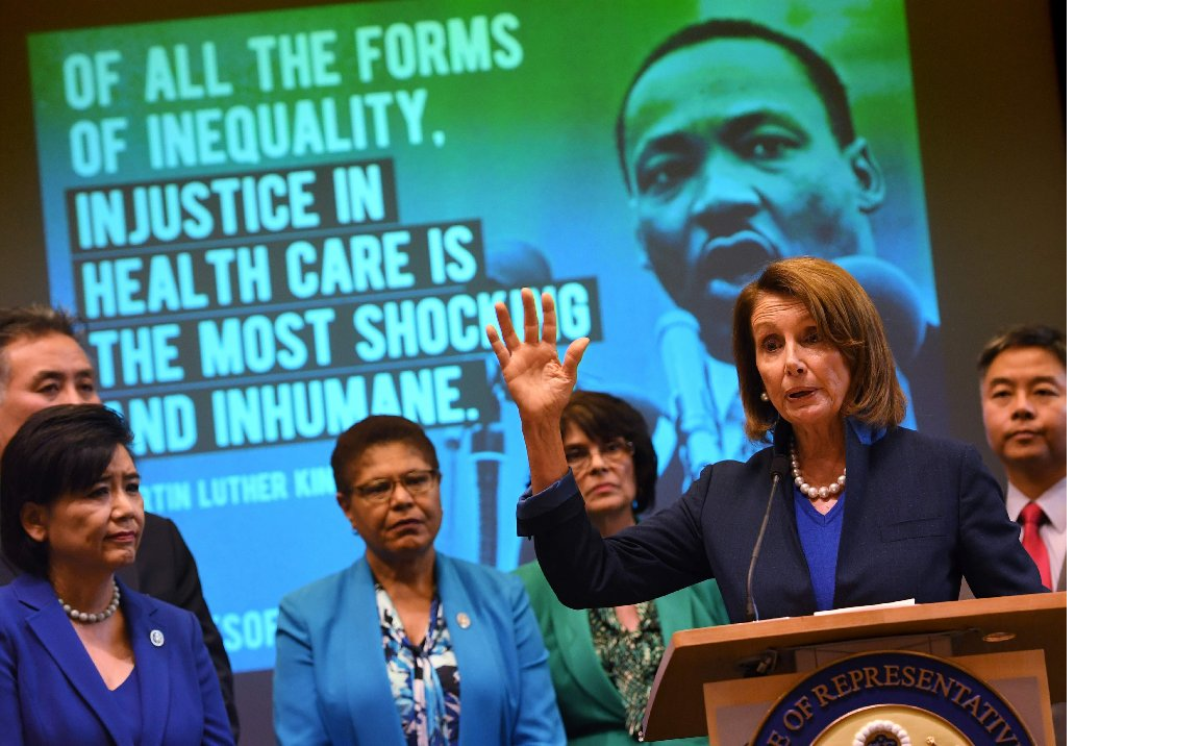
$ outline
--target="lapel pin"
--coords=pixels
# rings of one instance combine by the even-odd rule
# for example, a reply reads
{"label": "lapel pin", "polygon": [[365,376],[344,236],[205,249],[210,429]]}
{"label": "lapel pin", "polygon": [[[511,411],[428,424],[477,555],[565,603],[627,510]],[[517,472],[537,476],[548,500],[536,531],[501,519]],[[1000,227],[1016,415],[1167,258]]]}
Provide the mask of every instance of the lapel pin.
{"label": "lapel pin", "polygon": [[459,612],[456,617],[456,620],[461,629],[465,629],[469,628],[471,624],[471,621],[468,615],[464,612]]}
{"label": "lapel pin", "polygon": [[159,629],[155,629],[150,632],[150,642],[156,647],[161,647],[164,643],[164,635]]}

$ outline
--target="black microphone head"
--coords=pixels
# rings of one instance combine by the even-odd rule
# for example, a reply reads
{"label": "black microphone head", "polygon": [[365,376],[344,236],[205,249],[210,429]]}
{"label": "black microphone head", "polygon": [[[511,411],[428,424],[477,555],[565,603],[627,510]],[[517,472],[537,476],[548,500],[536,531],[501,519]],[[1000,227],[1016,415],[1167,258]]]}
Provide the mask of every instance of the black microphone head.
{"label": "black microphone head", "polygon": [[774,477],[783,477],[790,473],[791,460],[790,455],[785,451],[781,451],[777,446],[771,465],[771,472]]}
{"label": "black microphone head", "polygon": [[527,242],[516,239],[499,239],[489,244],[486,250],[487,278],[502,287],[512,288],[527,287],[538,289],[553,282],[553,274],[547,257],[539,248]]}
{"label": "black microphone head", "polygon": [[774,452],[771,464],[771,472],[774,477],[782,477],[790,474],[791,462],[791,440],[794,436],[781,417],[779,422],[773,429]]}

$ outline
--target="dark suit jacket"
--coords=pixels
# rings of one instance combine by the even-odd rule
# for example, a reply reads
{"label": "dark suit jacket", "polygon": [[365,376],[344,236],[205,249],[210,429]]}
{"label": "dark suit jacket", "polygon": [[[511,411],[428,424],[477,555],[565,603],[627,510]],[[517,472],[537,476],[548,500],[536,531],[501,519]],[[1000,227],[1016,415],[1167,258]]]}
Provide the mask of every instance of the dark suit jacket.
{"label": "dark suit jacket", "polygon": [[[25,744],[133,744],[132,735],[114,700],[47,580],[24,575],[0,591],[0,740]],[[203,645],[200,627],[192,614],[131,590],[122,583],[121,609],[127,621],[141,696],[142,744],[234,744],[211,660]]]}
{"label": "dark suit jacket", "polygon": [[[797,530],[787,455],[791,436],[787,429],[777,429],[775,444],[744,462],[722,462],[706,468],[681,499],[664,511],[606,540],[592,529],[579,494],[545,513],[519,512],[518,533],[533,536],[539,561],[559,599],[571,607],[608,606],[655,598],[710,577],[716,579],[731,620],[745,620],[747,574],[755,540],[772,488],[772,463],[782,476],[755,570],[753,587],[760,618],[808,615],[816,610],[815,596]],[[1018,540],[1019,528],[1008,519],[1001,490],[972,446],[895,427],[871,442],[846,421],[847,489],[835,580],[834,608],[913,599],[919,603],[956,600],[963,575],[982,597],[1043,592],[1037,570]]]}
{"label": "dark suit jacket", "polygon": [[[204,642],[217,672],[221,693],[236,741],[238,724],[233,688],[233,672],[219,632],[204,600],[196,562],[175,523],[167,518],[146,512],[142,539],[133,565],[121,569],[117,575],[128,587],[194,613],[201,626]],[[10,583],[19,572],[0,553],[0,586]]]}
{"label": "dark suit jacket", "polygon": [[[549,668],[570,746],[632,746],[637,743],[625,728],[625,706],[619,691],[605,672],[594,645],[587,611],[566,608],[556,598],[537,562],[519,566],[514,573],[524,582],[549,655]],[[654,600],[665,646],[678,630],[727,624],[728,620],[715,585],[711,580]],[[708,744],[706,737],[662,742],[672,744]]]}

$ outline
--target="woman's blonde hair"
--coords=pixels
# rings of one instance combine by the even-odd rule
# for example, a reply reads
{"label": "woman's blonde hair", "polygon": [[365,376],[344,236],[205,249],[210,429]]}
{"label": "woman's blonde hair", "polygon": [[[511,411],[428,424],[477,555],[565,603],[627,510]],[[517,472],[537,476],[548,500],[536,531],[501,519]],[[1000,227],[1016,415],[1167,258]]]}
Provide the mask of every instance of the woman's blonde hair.
{"label": "woman's blonde hair", "polygon": [[732,331],[733,352],[745,416],[745,430],[750,439],[762,441],[778,419],[778,413],[771,403],[761,398],[765,388],[756,366],[756,347],[751,324],[752,317],[762,298],[768,295],[792,299],[806,307],[822,336],[844,356],[851,374],[850,386],[841,415],[854,417],[872,426],[891,427],[899,424],[905,416],[906,400],[897,378],[894,360],[879,313],[864,289],[845,269],[829,261],[813,257],[797,257],[777,261],[768,266],[757,279],[743,288],[735,304]]}

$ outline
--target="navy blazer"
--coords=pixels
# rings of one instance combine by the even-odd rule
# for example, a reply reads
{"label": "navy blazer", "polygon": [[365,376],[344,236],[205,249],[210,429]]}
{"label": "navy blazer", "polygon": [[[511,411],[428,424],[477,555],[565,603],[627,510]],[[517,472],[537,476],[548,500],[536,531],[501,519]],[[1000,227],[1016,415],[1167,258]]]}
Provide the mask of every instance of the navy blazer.
{"label": "navy blazer", "polygon": [[[663,595],[714,576],[731,620],[745,621],[747,574],[755,541],[772,491],[773,473],[779,473],[779,484],[753,577],[753,592],[759,619],[807,615],[816,611],[816,600],[797,530],[788,452],[791,436],[786,428],[776,428],[776,446],[764,449],[745,462],[725,461],[705,468],[683,497],[665,510],[605,540],[590,526],[579,494],[547,511],[518,509],[518,533],[534,537],[538,560],[560,600],[574,608],[627,604]],[[845,421],[847,488],[835,578],[834,609],[911,599],[921,603],[957,600],[964,575],[980,597],[1044,592],[1035,566],[1019,542],[1019,527],[1007,517],[1002,491],[972,446],[897,427],[867,436],[864,427]]]}
{"label": "navy blazer", "polygon": [[[330,744],[389,745],[406,743],[386,668],[372,573],[364,558],[346,569],[297,590],[282,599],[278,618],[273,696],[276,737],[280,746]],[[465,746],[525,744],[554,745],[566,743],[547,664],[547,653],[524,588],[518,579],[491,568],[438,554],[435,566],[436,582],[461,679],[460,743]]]}
{"label": "navy blazer", "polygon": [[[5,744],[108,744],[133,745],[132,737],[116,703],[47,580],[24,574],[0,589],[0,724],[0,740]],[[196,744],[232,746],[234,742],[212,662],[204,645],[200,626],[195,615],[131,590],[118,580],[121,590],[121,607],[128,627],[140,689],[143,744]]]}

